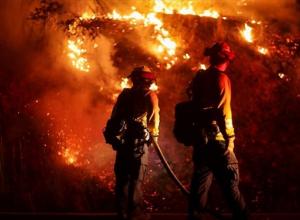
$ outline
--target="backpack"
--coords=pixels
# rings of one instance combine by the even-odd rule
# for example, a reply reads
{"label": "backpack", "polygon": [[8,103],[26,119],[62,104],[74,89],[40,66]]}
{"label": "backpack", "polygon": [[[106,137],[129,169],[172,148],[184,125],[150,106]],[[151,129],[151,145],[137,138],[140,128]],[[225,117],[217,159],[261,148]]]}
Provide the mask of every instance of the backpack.
{"label": "backpack", "polygon": [[126,129],[126,122],[123,120],[122,120],[115,118],[111,118],[107,121],[106,126],[103,131],[103,133],[106,143],[111,144],[114,150],[117,150],[122,144],[122,142],[120,138],[118,137],[122,136]]}
{"label": "backpack", "polygon": [[175,120],[173,129],[173,133],[175,137],[178,142],[184,144],[185,146],[189,146],[193,145],[196,133],[195,117],[195,113],[194,106],[192,102],[193,101],[184,101],[186,102],[181,102],[175,105]]}

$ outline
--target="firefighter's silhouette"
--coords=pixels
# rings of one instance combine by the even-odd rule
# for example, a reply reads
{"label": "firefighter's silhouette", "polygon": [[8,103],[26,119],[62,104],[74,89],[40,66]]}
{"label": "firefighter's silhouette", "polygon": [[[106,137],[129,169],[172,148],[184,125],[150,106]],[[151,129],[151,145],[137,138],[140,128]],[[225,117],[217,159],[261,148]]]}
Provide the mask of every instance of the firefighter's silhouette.
{"label": "firefighter's silhouette", "polygon": [[202,219],[207,204],[208,194],[214,176],[221,188],[229,206],[232,211],[234,220],[243,220],[249,218],[246,209],[246,205],[239,189],[239,178],[238,163],[234,151],[234,143],[235,135],[232,120],[231,103],[231,87],[230,80],[225,72],[230,62],[234,58],[234,54],[227,43],[223,42],[217,42],[212,47],[205,50],[204,55],[209,56],[210,66],[207,70],[200,70],[192,81],[187,91],[191,98],[195,114],[196,134],[193,146],[193,154],[194,170],[191,185],[188,208],[189,220]]}
{"label": "firefighter's silhouette", "polygon": [[148,160],[148,146],[152,138],[157,141],[159,130],[159,113],[158,98],[156,93],[150,90],[150,86],[155,80],[155,75],[147,66],[142,66],[134,69],[129,76],[133,84],[132,88],[126,88],[121,92],[113,109],[111,117],[107,124],[104,134],[107,142],[111,144],[116,151],[115,172],[116,180],[115,193],[116,195],[117,211],[119,219],[141,219],[145,220],[150,217],[144,213],[142,190],[142,184],[147,170]]}

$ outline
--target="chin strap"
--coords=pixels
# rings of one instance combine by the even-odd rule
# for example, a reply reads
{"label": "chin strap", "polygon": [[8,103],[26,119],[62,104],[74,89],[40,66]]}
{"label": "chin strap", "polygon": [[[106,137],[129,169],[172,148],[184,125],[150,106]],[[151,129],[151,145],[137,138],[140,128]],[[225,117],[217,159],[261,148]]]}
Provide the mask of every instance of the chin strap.
{"label": "chin strap", "polygon": [[[167,161],[158,143],[153,139],[152,134],[151,136],[151,142],[152,142],[157,153],[161,161],[169,176],[175,183],[181,191],[185,196],[189,196],[190,195],[190,191],[185,187],[177,177]],[[226,218],[223,217],[219,212],[209,209],[206,208],[204,211],[212,216],[217,219],[221,220],[225,220]]]}

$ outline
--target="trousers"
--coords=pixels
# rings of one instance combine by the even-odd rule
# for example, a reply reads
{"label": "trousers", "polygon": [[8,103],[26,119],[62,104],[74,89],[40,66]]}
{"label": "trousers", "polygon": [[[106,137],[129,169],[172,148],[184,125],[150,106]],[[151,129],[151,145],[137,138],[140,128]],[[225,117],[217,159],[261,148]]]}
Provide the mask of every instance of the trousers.
{"label": "trousers", "polygon": [[116,206],[117,212],[119,219],[134,219],[143,214],[144,209],[143,196],[142,186],[147,170],[147,165],[145,157],[148,155],[144,155],[140,158],[135,158],[128,155],[117,154],[117,156],[114,169],[115,173],[116,181],[115,189],[116,201]]}
{"label": "trousers", "polygon": [[[228,156],[229,152],[224,153],[224,156],[218,155],[214,157],[212,152],[207,153],[205,148],[200,156],[197,159],[197,155],[194,155],[194,170],[191,183],[190,190],[190,194],[188,202],[188,213],[191,220],[195,216],[199,216],[201,220],[201,215],[204,214],[207,205],[208,193],[214,178],[221,188],[228,205],[232,212],[233,220],[243,220],[248,219],[248,213],[244,199],[239,189],[239,169],[238,164],[236,159],[228,159],[231,158],[235,158],[235,155]],[[201,153],[198,150],[197,154]]]}

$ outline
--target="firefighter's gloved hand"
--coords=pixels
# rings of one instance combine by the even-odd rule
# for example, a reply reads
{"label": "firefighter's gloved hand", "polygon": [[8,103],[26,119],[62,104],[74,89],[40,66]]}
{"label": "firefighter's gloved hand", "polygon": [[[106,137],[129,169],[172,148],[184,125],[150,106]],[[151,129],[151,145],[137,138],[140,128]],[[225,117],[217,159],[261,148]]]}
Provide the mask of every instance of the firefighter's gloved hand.
{"label": "firefighter's gloved hand", "polygon": [[144,129],[143,132],[143,137],[144,141],[147,141],[147,143],[150,139],[150,131],[149,133],[148,129]]}
{"label": "firefighter's gloved hand", "polygon": [[155,143],[158,143],[158,136],[153,136],[152,138]]}

